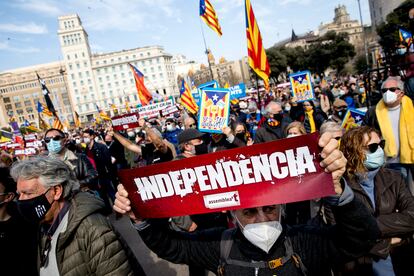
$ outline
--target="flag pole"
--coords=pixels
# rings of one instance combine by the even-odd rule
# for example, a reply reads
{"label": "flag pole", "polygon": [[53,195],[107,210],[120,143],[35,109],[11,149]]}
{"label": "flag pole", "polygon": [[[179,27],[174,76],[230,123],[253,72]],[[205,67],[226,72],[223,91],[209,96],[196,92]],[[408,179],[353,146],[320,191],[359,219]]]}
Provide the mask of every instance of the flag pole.
{"label": "flag pole", "polygon": [[256,88],[258,95],[258,107],[260,113],[261,111],[261,99],[259,90],[259,86],[258,81],[259,81],[257,73],[255,73],[256,79]]}
{"label": "flag pole", "polygon": [[202,35],[205,48],[205,53],[207,56],[207,58],[209,69],[211,76],[211,80],[214,80],[213,72],[211,66],[211,65],[208,54],[209,54],[209,51],[207,47],[204,31],[203,26],[201,19],[202,18],[199,18],[201,31]]}

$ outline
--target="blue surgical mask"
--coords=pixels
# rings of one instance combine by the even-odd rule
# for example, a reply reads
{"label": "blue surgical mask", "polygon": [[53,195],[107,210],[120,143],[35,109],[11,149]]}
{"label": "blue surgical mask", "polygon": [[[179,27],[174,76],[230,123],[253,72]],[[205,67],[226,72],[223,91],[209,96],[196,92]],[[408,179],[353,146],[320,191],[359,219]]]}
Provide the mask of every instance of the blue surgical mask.
{"label": "blue surgical mask", "polygon": [[396,52],[397,52],[398,55],[405,55],[405,54],[407,50],[406,48],[398,48]]}
{"label": "blue surgical mask", "polygon": [[381,147],[377,147],[379,148],[373,153],[368,152],[366,153],[366,157],[364,162],[364,166],[369,170],[373,170],[378,168],[382,166],[385,162],[385,157],[383,149]]}
{"label": "blue surgical mask", "polygon": [[49,143],[47,143],[47,148],[50,154],[58,154],[62,149],[61,141],[56,141],[52,139],[51,139]]}

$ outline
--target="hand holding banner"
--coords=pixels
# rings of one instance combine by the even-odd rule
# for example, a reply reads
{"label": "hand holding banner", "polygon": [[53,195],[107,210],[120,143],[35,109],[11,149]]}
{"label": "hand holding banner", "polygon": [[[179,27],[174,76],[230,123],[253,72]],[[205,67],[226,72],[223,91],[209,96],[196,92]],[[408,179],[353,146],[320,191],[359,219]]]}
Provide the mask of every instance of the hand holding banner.
{"label": "hand holding banner", "polygon": [[277,141],[203,155],[203,158],[196,157],[134,169],[120,171],[120,179],[128,192],[132,208],[138,218],[156,218],[215,212],[231,209],[247,208],[306,200],[334,194],[334,189],[331,175],[327,173],[320,167],[318,157],[319,151],[317,134],[311,134]]}

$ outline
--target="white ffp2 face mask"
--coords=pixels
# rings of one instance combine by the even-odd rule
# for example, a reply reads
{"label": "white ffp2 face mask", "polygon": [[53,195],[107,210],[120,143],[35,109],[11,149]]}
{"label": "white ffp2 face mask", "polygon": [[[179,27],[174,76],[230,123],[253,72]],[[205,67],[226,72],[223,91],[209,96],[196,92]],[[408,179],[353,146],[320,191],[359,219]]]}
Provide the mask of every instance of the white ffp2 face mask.
{"label": "white ffp2 face mask", "polygon": [[271,248],[280,236],[282,232],[282,226],[279,221],[269,221],[265,222],[248,224],[243,227],[241,225],[242,232],[246,239],[248,240],[257,247],[268,253]]}
{"label": "white ffp2 face mask", "polygon": [[387,90],[383,95],[383,99],[386,104],[390,104],[396,101],[397,99],[397,95],[396,93],[389,90]]}

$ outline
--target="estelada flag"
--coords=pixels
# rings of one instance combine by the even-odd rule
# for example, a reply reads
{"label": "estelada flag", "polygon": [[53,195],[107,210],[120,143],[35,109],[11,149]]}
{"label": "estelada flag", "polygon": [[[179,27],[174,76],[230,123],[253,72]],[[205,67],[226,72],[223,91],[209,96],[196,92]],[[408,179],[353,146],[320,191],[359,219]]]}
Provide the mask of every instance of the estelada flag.
{"label": "estelada flag", "polygon": [[39,114],[39,118],[38,123],[40,129],[42,130],[46,130],[50,128],[50,126],[45,122],[41,116],[40,112]]}
{"label": "estelada flag", "polygon": [[400,27],[399,32],[400,42],[404,42],[409,47],[411,45],[412,41],[412,34],[408,31],[401,28]]}
{"label": "estelada flag", "polygon": [[218,18],[213,6],[212,5],[209,0],[200,0],[200,16],[203,21],[214,31],[221,37],[222,33],[221,27],[219,23]]}
{"label": "estelada flag", "polygon": [[98,105],[96,103],[96,106],[99,116],[102,120],[109,121],[111,121],[111,119],[106,113],[104,110],[100,109]]}
{"label": "estelada flag", "polygon": [[152,96],[151,94],[146,87],[144,83],[144,76],[136,67],[131,64],[129,64],[130,67],[133,73],[138,94],[142,106],[148,105],[151,100],[152,100]]}
{"label": "estelada flag", "polygon": [[269,82],[270,68],[265,51],[262,43],[262,39],[258,25],[255,18],[253,10],[251,5],[250,0],[245,0],[245,6],[246,28],[247,39],[248,53],[248,62],[250,67],[255,71],[257,75],[263,79],[266,90],[268,90],[269,86]]}
{"label": "estelada flag", "polygon": [[37,107],[38,113],[42,113],[50,117],[54,116],[53,115],[51,111],[47,108],[47,106],[39,101],[38,102],[38,103]]}
{"label": "estelada flag", "polygon": [[189,88],[187,84],[184,80],[182,80],[182,84],[180,89],[180,93],[181,105],[189,111],[190,113],[195,114],[198,112],[198,107]]}

